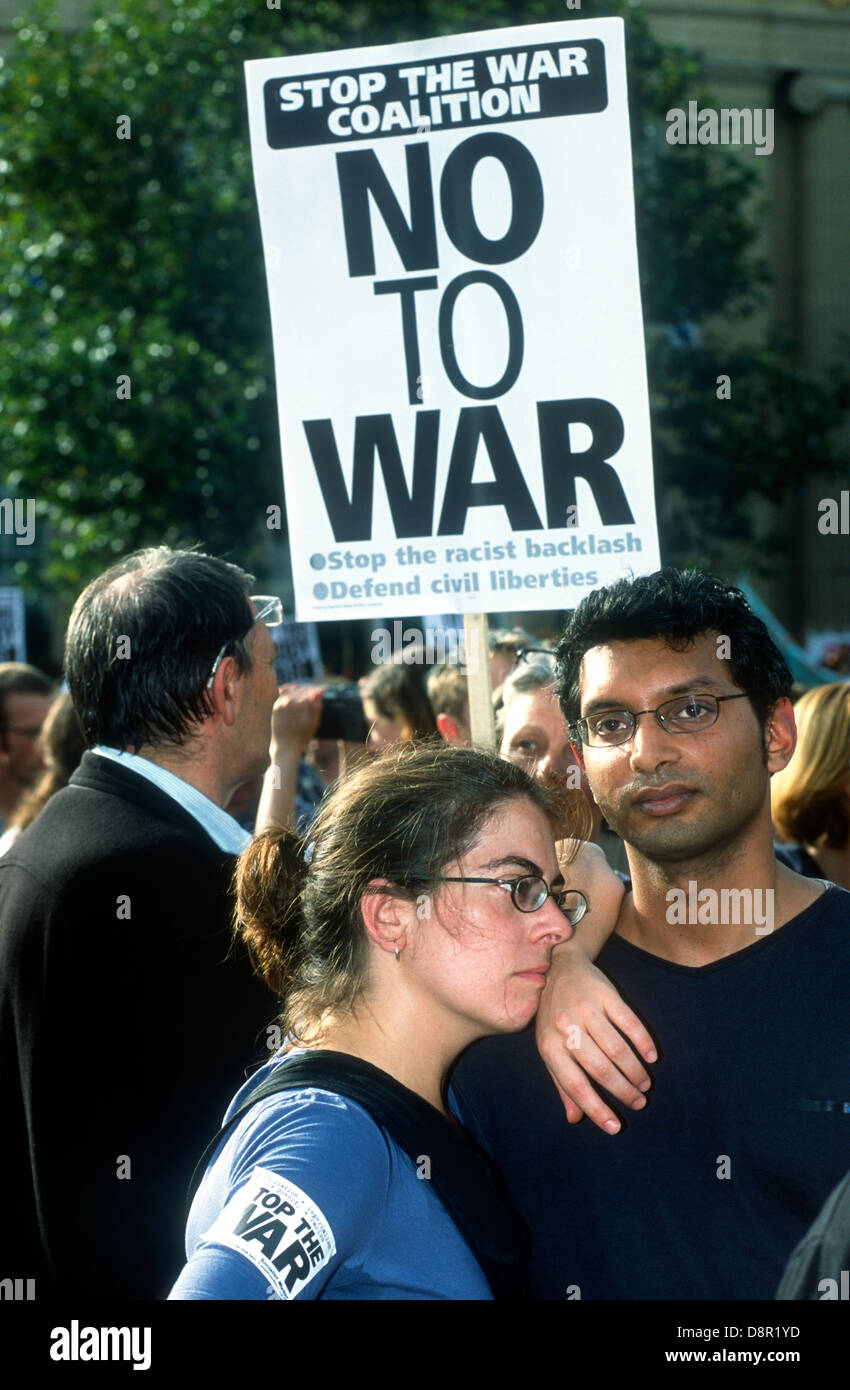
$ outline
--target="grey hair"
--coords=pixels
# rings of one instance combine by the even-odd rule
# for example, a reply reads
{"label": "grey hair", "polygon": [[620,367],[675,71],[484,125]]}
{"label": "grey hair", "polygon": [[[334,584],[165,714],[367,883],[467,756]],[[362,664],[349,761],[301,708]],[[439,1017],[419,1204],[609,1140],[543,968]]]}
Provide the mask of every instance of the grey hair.
{"label": "grey hair", "polygon": [[557,697],[555,656],[553,652],[551,659],[543,655],[536,655],[533,661],[520,663],[506,679],[500,689],[495,719],[497,739],[500,744],[503,736],[506,714],[509,705],[517,698],[551,686],[553,695]]}

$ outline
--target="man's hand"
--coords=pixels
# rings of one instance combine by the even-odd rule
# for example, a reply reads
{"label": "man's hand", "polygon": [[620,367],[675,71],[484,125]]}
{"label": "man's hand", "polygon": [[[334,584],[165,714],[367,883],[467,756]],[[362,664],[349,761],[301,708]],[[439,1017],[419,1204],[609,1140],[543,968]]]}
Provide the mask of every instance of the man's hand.
{"label": "man's hand", "polygon": [[593,1081],[634,1110],[643,1108],[651,1081],[637,1053],[650,1063],[657,1060],[656,1049],[647,1031],[604,974],[593,965],[590,956],[597,954],[615,925],[624,892],[622,883],[608,867],[601,850],[592,845],[583,845],[575,856],[572,842],[560,842],[559,858],[568,886],[580,889],[588,899],[588,912],[579,925],[575,939],[555,948],[545,991],[538,1010],[536,1026],[538,1048],[563,1101],[569,1123],[576,1123],[585,1115],[608,1134],[620,1131],[620,1121],[594,1088]]}

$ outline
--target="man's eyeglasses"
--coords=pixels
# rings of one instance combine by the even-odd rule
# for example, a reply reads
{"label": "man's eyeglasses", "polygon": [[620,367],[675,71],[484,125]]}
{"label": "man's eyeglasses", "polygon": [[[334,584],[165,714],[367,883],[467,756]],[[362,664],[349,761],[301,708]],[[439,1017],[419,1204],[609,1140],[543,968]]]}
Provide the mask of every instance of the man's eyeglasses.
{"label": "man's eyeglasses", "polygon": [[520,912],[531,913],[541,909],[550,895],[572,926],[576,925],[587,911],[587,899],[579,890],[561,889],[550,889],[543,877],[528,875],[515,878],[454,877],[423,877],[422,881],[435,882],[450,882],[480,884],[495,884],[509,889],[513,904]]}
{"label": "man's eyeglasses", "polygon": [[519,648],[516,653],[516,667],[523,663],[530,663],[535,656],[539,655],[548,658],[553,663],[556,658],[556,654],[551,648],[541,648],[528,646]]}
{"label": "man's eyeglasses", "polygon": [[[284,619],[283,609],[281,601],[278,597],[266,595],[250,596],[249,601],[257,608],[252,624],[263,619],[268,627],[274,627],[283,623]],[[234,637],[228,639],[222,646],[216,657],[206,684],[207,689],[211,688],[218,668],[225,655],[228,646],[239,638]],[[239,634],[243,637],[248,634]]]}
{"label": "man's eyeglasses", "polygon": [[639,718],[652,713],[664,731],[675,734],[699,732],[713,725],[718,720],[721,701],[746,698],[746,692],[734,695],[718,696],[707,694],[696,694],[678,697],[665,702],[655,709],[648,709],[633,713],[627,710],[615,709],[598,711],[582,718],[570,725],[571,736],[588,746],[597,748],[618,746],[629,741],[634,735]]}

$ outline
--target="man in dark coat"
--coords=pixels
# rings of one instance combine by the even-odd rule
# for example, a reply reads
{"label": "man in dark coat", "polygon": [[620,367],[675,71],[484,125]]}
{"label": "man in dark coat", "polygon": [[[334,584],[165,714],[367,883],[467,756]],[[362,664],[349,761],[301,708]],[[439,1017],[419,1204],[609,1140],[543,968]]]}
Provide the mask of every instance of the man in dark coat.
{"label": "man in dark coat", "polygon": [[274,1001],[231,948],[231,877],[236,855],[250,838],[223,809],[234,789],[267,766],[271,708],[276,696],[275,645],[265,623],[279,616],[273,605],[257,606],[248,596],[250,577],[228,563],[201,554],[160,548],[131,555],[89,585],[76,603],[67,633],[65,674],[89,747],[69,786],[58,793],[0,862],[0,1103],[7,1212],[0,1241],[3,1277],[35,1278],[35,1297],[162,1298],[181,1267],[185,1195],[195,1161],[249,1067],[261,1058]]}

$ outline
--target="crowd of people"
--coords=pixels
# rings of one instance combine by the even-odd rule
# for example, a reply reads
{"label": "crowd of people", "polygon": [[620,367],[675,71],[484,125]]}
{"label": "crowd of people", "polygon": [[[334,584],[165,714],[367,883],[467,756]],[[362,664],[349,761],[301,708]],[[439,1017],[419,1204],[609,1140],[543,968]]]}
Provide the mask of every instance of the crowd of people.
{"label": "crowd of people", "polygon": [[786,662],[739,591],[708,574],[665,570],[587,594],[554,644],[516,630],[491,637],[496,749],[472,748],[466,678],[458,663],[384,662],[342,696],[360,709],[319,738],[337,684],[278,686],[273,630],[282,608],[235,565],[202,554],[156,548],[122,559],[80,594],[66,631],[65,690],[23,663],[0,665],[0,1077],[7,1173],[16,1198],[2,1241],[6,1261],[45,1297],[216,1299],[750,1299],[816,1297],[827,1273],[807,1232],[823,1207],[832,1251],[850,1160],[844,1018],[850,955],[850,685],[818,686],[796,702]]}

